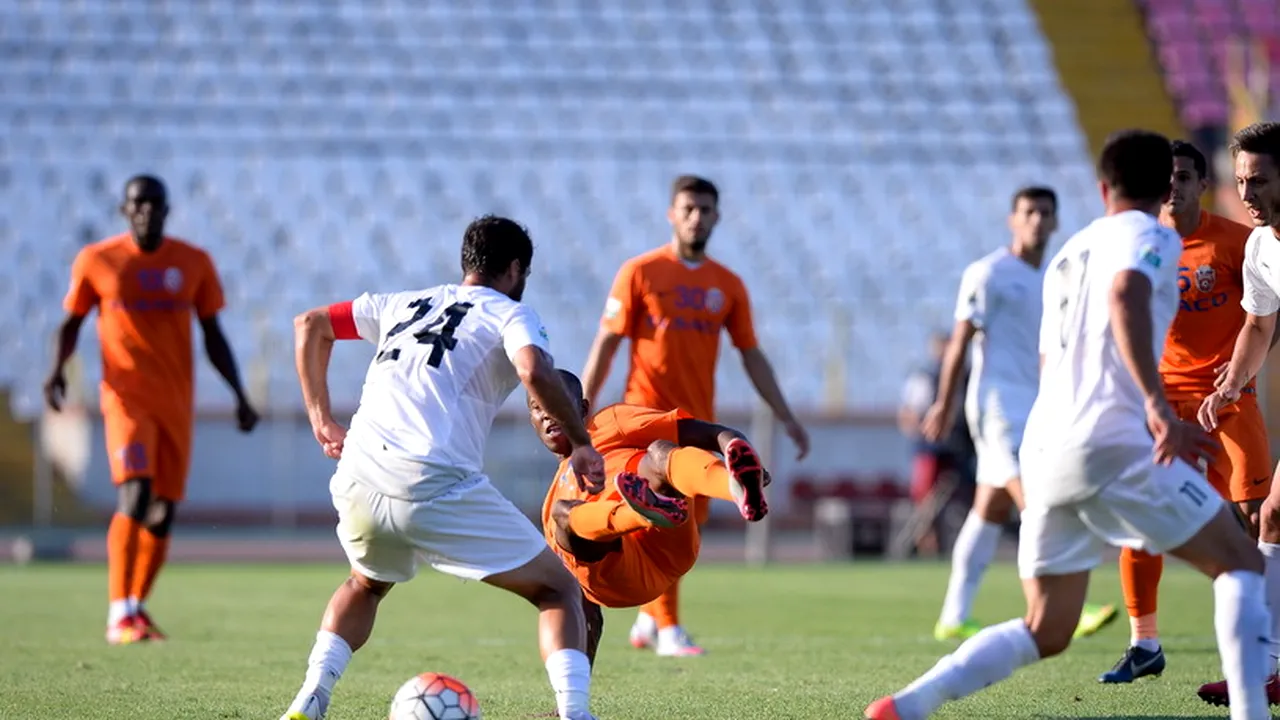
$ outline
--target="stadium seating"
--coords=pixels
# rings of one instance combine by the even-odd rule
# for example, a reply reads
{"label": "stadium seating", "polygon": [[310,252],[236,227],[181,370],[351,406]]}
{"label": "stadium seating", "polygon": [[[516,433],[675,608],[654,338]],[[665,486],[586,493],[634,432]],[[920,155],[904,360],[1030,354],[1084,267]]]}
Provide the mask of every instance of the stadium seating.
{"label": "stadium seating", "polygon": [[[14,383],[16,412],[33,413],[69,264],[80,244],[120,229],[114,206],[127,175],[153,171],[168,180],[174,207],[170,231],[208,247],[222,269],[230,304],[223,321],[236,348],[278,407],[296,407],[289,318],[299,310],[364,291],[425,286],[457,277],[457,241],[468,218],[486,212],[509,213],[528,225],[539,247],[527,298],[545,317],[560,362],[580,369],[613,273],[623,259],[666,241],[667,188],[679,172],[703,173],[721,185],[723,218],[711,252],[741,274],[752,293],[758,330],[788,392],[800,408],[826,404],[825,366],[844,363],[845,408],[892,406],[907,365],[921,354],[928,330],[948,322],[962,265],[1004,241],[1008,197],[1019,183],[1049,183],[1061,191],[1064,235],[1098,211],[1086,147],[1033,14],[1022,0],[995,0],[977,5],[936,0],[902,0],[889,4],[756,1],[676,4],[651,0],[601,5],[564,0],[522,6],[497,0],[184,3],[13,0],[0,6],[0,114],[7,131],[0,139],[0,246],[12,260],[0,270],[0,298],[20,310],[1,319],[0,384]],[[336,403],[354,404],[369,351],[343,348],[332,369]],[[743,408],[755,395],[729,352],[720,372],[721,405]],[[206,363],[199,364],[199,404],[225,408],[230,399]],[[851,323],[845,348],[835,342],[841,322]],[[620,362],[609,387],[619,388]],[[92,331],[81,348],[93,353]]]}
{"label": "stadium seating", "polygon": [[[1280,62],[1280,4],[1273,0],[1141,0],[1149,32],[1164,70],[1168,90],[1178,102],[1183,121],[1190,128],[1228,125],[1228,93],[1224,77],[1226,58],[1233,41],[1261,42],[1268,48],[1272,63]],[[1280,93],[1280,72],[1270,74],[1272,93]]]}

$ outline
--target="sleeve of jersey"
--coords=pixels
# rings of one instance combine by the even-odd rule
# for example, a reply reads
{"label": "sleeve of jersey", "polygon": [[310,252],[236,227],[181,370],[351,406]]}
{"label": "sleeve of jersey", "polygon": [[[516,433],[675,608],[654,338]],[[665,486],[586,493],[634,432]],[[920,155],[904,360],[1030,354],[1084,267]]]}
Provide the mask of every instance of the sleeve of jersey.
{"label": "sleeve of jersey", "polygon": [[82,316],[87,314],[98,304],[99,298],[93,284],[91,276],[91,267],[93,258],[92,251],[88,249],[82,249],[76,257],[72,265],[70,285],[63,303],[64,309],[69,313]]}
{"label": "sleeve of jersey", "polygon": [[749,296],[744,284],[739,280],[732,285],[734,295],[727,321],[726,326],[735,347],[742,351],[747,351],[757,348],[759,344],[754,325]]}
{"label": "sleeve of jersey", "polygon": [[[1146,232],[1137,236],[1124,251],[1128,257],[1122,256],[1123,270],[1133,270],[1142,273],[1156,286],[1163,271],[1171,269],[1176,271],[1177,254],[1168,237],[1162,237],[1163,230]],[[1176,251],[1180,253],[1180,241]],[[1168,265],[1176,266],[1169,269]]]}
{"label": "sleeve of jersey", "polygon": [[1280,298],[1267,282],[1257,261],[1252,238],[1246,250],[1245,260],[1243,264],[1243,290],[1241,302],[1241,306],[1247,313],[1258,316],[1268,316],[1280,311]]}
{"label": "sleeve of jersey", "polygon": [[603,328],[616,335],[629,337],[633,330],[633,317],[635,310],[634,284],[635,268],[633,263],[628,261],[618,271],[606,300],[601,322]]}
{"label": "sleeve of jersey", "polygon": [[380,310],[383,304],[381,297],[365,293],[353,300],[331,304],[328,313],[336,339],[343,340],[365,339],[371,342],[377,342],[379,335]]}
{"label": "sleeve of jersey", "polygon": [[539,317],[531,308],[521,305],[502,329],[502,336],[505,351],[509,359],[515,362],[516,354],[522,349],[529,346],[534,346],[549,354],[550,350],[549,336]]}
{"label": "sleeve of jersey", "polygon": [[972,264],[964,271],[961,280],[954,316],[956,322],[968,322],[980,329],[983,325],[987,310],[987,282],[989,275],[983,268]]}

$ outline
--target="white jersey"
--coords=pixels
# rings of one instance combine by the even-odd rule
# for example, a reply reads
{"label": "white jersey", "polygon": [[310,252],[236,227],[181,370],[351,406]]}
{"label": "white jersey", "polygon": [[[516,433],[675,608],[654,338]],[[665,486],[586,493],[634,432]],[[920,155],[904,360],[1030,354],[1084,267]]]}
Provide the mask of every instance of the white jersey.
{"label": "white jersey", "polygon": [[1001,248],[970,264],[963,272],[955,314],[955,321],[969,321],[977,331],[973,344],[973,358],[966,400],[966,411],[971,427],[979,428],[985,415],[992,414],[1019,426],[1026,420],[1035,397],[1038,380],[1038,331],[1041,317],[1042,272],[1010,253],[1009,248]]}
{"label": "white jersey", "polygon": [[[1022,448],[1023,458],[1034,452],[1077,456],[1088,466],[1096,456],[1113,466],[1120,455],[1149,465],[1152,442],[1146,426],[1145,399],[1122,359],[1113,334],[1109,299],[1115,277],[1123,271],[1138,271],[1151,280],[1152,346],[1156,363],[1179,304],[1177,268],[1183,244],[1175,231],[1160,225],[1154,216],[1138,211],[1130,211],[1097,219],[1070,239],[1048,265],[1043,298],[1044,313],[1040,331],[1040,351],[1044,358],[1039,391],[1028,422]],[[1081,483],[1105,482],[1112,478],[1102,473],[1080,473]],[[1056,488],[1053,493],[1088,492],[1091,488]],[[1028,484],[1028,498],[1034,492]]]}
{"label": "white jersey", "polygon": [[[499,408],[519,383],[513,362],[516,352],[529,345],[547,351],[550,343],[538,315],[530,308],[489,287],[444,285],[420,291],[362,295],[352,302],[352,312],[359,336],[379,346],[367,372],[359,405],[344,445],[366,455],[385,453],[426,466],[425,474],[449,474],[464,478],[481,472],[487,439]],[[377,487],[380,492],[399,497],[413,496],[413,487]],[[406,474],[404,484],[413,485],[416,480]]]}
{"label": "white jersey", "polygon": [[1243,283],[1244,289],[1241,304],[1246,312],[1259,316],[1268,316],[1280,311],[1280,238],[1277,238],[1276,231],[1269,227],[1254,228],[1246,244],[1243,268]]}

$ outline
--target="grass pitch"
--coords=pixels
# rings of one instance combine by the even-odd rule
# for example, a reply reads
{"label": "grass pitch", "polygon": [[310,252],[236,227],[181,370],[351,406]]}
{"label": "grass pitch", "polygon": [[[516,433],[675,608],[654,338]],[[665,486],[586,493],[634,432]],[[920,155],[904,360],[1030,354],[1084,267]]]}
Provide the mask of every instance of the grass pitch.
{"label": "grass pitch", "polygon": [[[150,610],[172,639],[164,644],[109,647],[103,642],[105,570],[95,566],[0,567],[0,719],[91,718],[99,720],[276,719],[297,690],[323,605],[346,571],[338,566],[247,566],[191,565],[170,567],[161,578]],[[945,564],[886,565],[865,563],[835,566],[784,566],[761,569],[709,565],[697,568],[683,585],[684,624],[710,652],[705,658],[663,659],[629,648],[626,637],[633,611],[610,611],[593,684],[593,711],[604,720],[655,720],[661,718],[748,720],[859,718],[866,703],[909,682],[955,644],[934,642],[930,634],[948,575]],[[373,640],[354,659],[335,694],[329,720],[380,720],[398,684],[420,671],[453,673],[473,688],[488,719],[525,718],[555,709],[535,644],[535,611],[520,600],[478,583],[464,583],[425,570],[415,582],[395,589],[384,602]],[[1047,661],[938,713],[938,718],[1225,718],[1226,710],[1203,705],[1193,693],[1201,681],[1219,679],[1209,582],[1180,566],[1170,566],[1161,587],[1161,628],[1170,666],[1163,677],[1126,686],[1099,686],[1095,676],[1110,667],[1127,643],[1124,615],[1097,636],[1078,642],[1062,657]],[[1022,600],[1013,566],[995,565],[976,604],[980,620],[996,622],[1021,614]],[[1090,600],[1120,602],[1116,573],[1109,566],[1095,575]]]}

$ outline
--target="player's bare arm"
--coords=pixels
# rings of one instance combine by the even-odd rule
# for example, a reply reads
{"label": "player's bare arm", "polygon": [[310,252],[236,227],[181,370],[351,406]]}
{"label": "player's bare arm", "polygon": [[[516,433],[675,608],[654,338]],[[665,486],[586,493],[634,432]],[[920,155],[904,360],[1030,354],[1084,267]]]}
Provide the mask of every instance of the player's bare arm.
{"label": "player's bare arm", "polygon": [[956,322],[944,353],[940,372],[937,398],[922,419],[921,430],[923,437],[930,442],[937,442],[949,435],[956,420],[957,411],[958,389],[967,358],[968,349],[977,329],[969,319]]}
{"label": "player's bare arm", "polygon": [[1109,301],[1111,323],[1120,357],[1144,396],[1148,427],[1155,440],[1155,460],[1167,466],[1179,458],[1194,466],[1209,455],[1214,442],[1198,427],[1178,420],[1165,396],[1154,343],[1154,331],[1151,310],[1152,284],[1147,276],[1138,271],[1126,270],[1117,274],[1113,281]]}
{"label": "player's bare arm", "polygon": [[54,411],[60,411],[65,397],[66,387],[64,370],[66,362],[75,354],[79,333],[86,316],[72,313],[66,316],[60,325],[55,337],[55,357],[53,366],[44,386],[44,393],[47,404]]}
{"label": "player's bare arm", "polygon": [[770,362],[758,347],[742,350],[743,366],[750,380],[761,397],[771,409],[774,414],[783,424],[788,435],[797,447],[797,459],[802,459],[808,454],[810,447],[810,440],[807,432],[794,416],[777,382],[775,373]]}
{"label": "player's bare arm", "polygon": [[258,422],[259,416],[250,403],[242,386],[237,364],[230,344],[222,330],[216,314],[200,320],[205,346],[206,354],[212,366],[216,369],[233,392],[237,403],[237,421],[239,429],[243,432],[250,432]]}
{"label": "player's bare arm", "polygon": [[295,317],[295,364],[300,382],[305,407],[315,437],[327,456],[335,459],[341,456],[346,430],[333,419],[327,377],[327,372],[336,336],[328,307],[321,307],[309,310]]}
{"label": "player's bare arm", "polygon": [[1211,431],[1218,426],[1218,413],[1222,408],[1238,401],[1243,388],[1260,372],[1270,348],[1275,344],[1277,327],[1276,314],[1260,316],[1248,312],[1245,322],[1237,336],[1231,360],[1217,384],[1217,389],[1202,402],[1198,415],[1202,427]]}
{"label": "player's bare arm", "polygon": [[573,449],[569,457],[570,465],[583,489],[596,494],[604,489],[604,461],[595,449],[580,413],[578,400],[570,396],[550,356],[538,346],[529,345],[516,352],[513,361],[516,371],[531,400],[556,422]]}
{"label": "player's bare arm", "polygon": [[583,373],[584,394],[592,407],[596,407],[596,400],[607,379],[614,359],[624,337],[607,329],[602,327],[597,334],[591,346]]}

